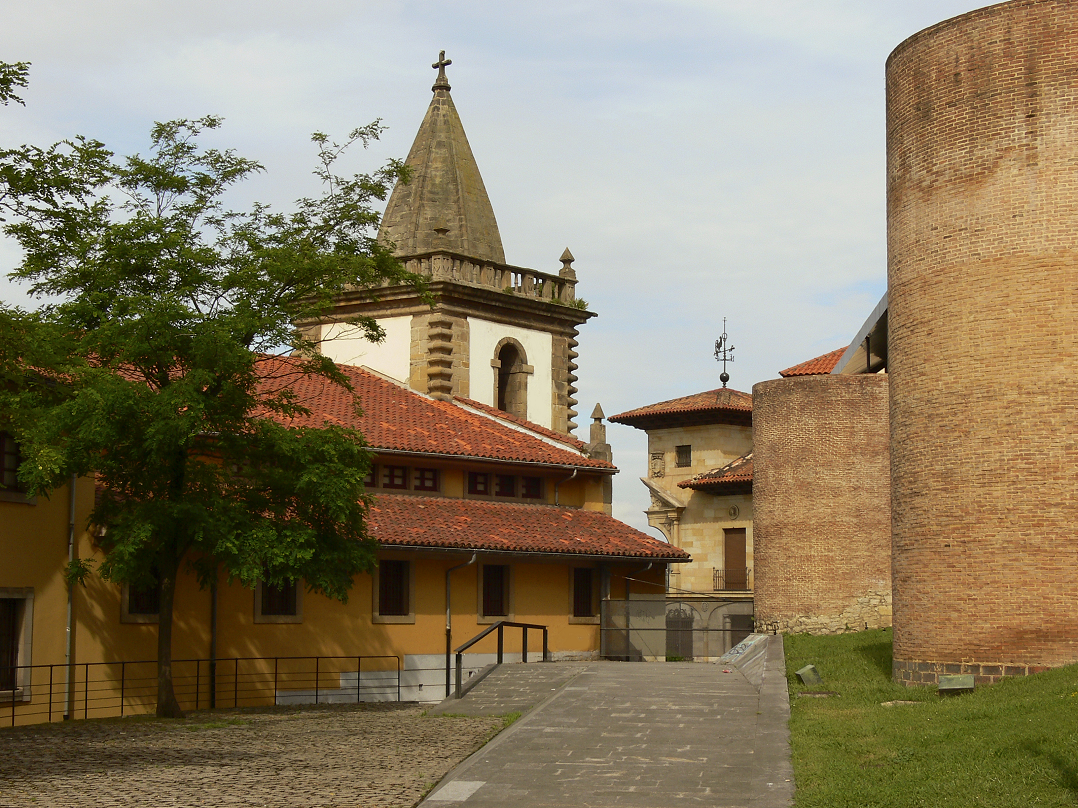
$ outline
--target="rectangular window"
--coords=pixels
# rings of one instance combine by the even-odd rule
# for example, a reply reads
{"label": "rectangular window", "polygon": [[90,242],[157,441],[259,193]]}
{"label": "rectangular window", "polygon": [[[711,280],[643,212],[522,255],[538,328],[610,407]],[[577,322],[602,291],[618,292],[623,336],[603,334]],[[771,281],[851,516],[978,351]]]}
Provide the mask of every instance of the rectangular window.
{"label": "rectangular window", "polygon": [[32,669],[31,644],[33,617],[33,588],[0,588],[0,700],[29,701]]}
{"label": "rectangular window", "polygon": [[680,445],[675,447],[675,463],[677,467],[687,467],[691,466],[691,445]]}
{"label": "rectangular window", "polygon": [[17,684],[17,672],[19,644],[19,632],[20,624],[19,615],[21,600],[10,598],[2,598],[0,602],[0,691],[15,691]]}
{"label": "rectangular window", "polygon": [[538,477],[522,477],[522,489],[521,496],[526,499],[542,499],[542,478]]}
{"label": "rectangular window", "polygon": [[408,468],[403,466],[390,466],[388,465],[384,467],[382,478],[382,487],[392,489],[406,489],[408,481]]}
{"label": "rectangular window", "polygon": [[140,586],[125,584],[121,585],[121,602],[120,623],[157,623],[160,611],[160,595],[156,567],[151,572],[150,581],[144,585]]}
{"label": "rectangular window", "polygon": [[509,565],[484,565],[483,572],[482,592],[483,600],[483,617],[503,617],[509,615]]}
{"label": "rectangular window", "polygon": [[367,488],[373,488],[377,487],[378,481],[378,467],[376,464],[372,464],[369,472],[364,481],[364,486]]}
{"label": "rectangular window", "polygon": [[423,491],[438,491],[438,470],[429,468],[419,468],[415,470],[414,483],[414,490]]}
{"label": "rectangular window", "polygon": [[18,469],[22,459],[18,445],[13,437],[8,432],[0,432],[0,485],[5,490],[12,492],[19,492],[23,490],[17,476]]}
{"label": "rectangular window", "polygon": [[595,612],[593,599],[594,591],[593,581],[595,572],[589,568],[574,568],[573,573],[573,616],[579,618],[589,618],[595,616]]}
{"label": "rectangular window", "polygon": [[383,616],[405,616],[410,614],[409,593],[410,573],[408,560],[381,560],[378,567],[379,597],[379,614]]}
{"label": "rectangular window", "polygon": [[516,497],[516,478],[512,475],[495,475],[495,495],[501,497]]}
{"label": "rectangular window", "polygon": [[486,496],[490,494],[490,475],[485,473],[468,472],[468,494]]}
{"label": "rectangular window", "polygon": [[300,579],[292,580],[285,578],[279,586],[265,581],[258,582],[255,592],[255,600],[254,623],[294,623],[302,623],[302,583]]}
{"label": "rectangular window", "polygon": [[298,610],[298,588],[296,580],[285,580],[279,587],[268,583],[262,583],[261,616],[297,616]]}
{"label": "rectangular window", "polygon": [[158,585],[156,583],[140,588],[128,586],[128,615],[160,615],[160,590]]}

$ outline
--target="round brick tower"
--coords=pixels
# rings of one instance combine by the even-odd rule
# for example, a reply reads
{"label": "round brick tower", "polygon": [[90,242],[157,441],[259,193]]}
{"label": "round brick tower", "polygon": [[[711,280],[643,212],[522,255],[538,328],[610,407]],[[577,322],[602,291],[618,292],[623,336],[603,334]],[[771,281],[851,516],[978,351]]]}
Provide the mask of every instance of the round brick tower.
{"label": "round brick tower", "polygon": [[1078,3],[1057,0],[1018,0],[971,12],[922,31],[896,47],[887,64],[888,280],[895,680],[931,684],[942,673],[975,673],[984,683],[1078,660]]}
{"label": "round brick tower", "polygon": [[886,375],[822,375],[777,379],[753,386],[753,518],[756,622],[760,629],[825,634],[891,625],[890,506],[888,434],[888,379]]}

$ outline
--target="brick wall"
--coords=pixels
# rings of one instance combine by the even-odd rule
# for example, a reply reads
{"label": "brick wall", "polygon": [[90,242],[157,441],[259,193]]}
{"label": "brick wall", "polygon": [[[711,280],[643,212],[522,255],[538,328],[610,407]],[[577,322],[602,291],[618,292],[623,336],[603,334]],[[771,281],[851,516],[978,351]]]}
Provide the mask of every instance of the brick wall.
{"label": "brick wall", "polygon": [[891,625],[890,507],[888,429],[888,379],[886,375],[835,376],[830,375],[780,379],[753,386],[754,481],[753,486],[756,625],[794,632],[832,633]]}
{"label": "brick wall", "polygon": [[895,678],[906,682],[933,682],[940,672],[970,671],[991,682],[995,677],[1078,661],[1078,189],[1078,3],[1021,1],[997,5],[946,21],[908,39],[893,52],[887,63],[889,330],[893,494]]}

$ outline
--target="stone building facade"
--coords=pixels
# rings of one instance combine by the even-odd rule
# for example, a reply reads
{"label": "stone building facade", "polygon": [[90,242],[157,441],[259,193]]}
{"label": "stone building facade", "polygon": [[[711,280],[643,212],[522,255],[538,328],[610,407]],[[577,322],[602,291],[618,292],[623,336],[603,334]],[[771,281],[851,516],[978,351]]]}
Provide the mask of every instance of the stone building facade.
{"label": "stone building facade", "polygon": [[[891,625],[890,504],[887,375],[791,375],[753,386],[753,475],[756,625],[759,630],[829,634]],[[838,356],[827,355],[832,365]]]}
{"label": "stone building facade", "polygon": [[[443,56],[434,66],[440,71],[432,88],[434,95],[405,163],[413,170],[410,182],[396,185],[383,216],[379,240],[391,245],[406,269],[427,279],[432,306],[409,285],[381,288],[375,301],[364,291],[342,295],[332,316],[323,322],[306,324],[305,335],[319,342],[324,353],[340,363],[365,366],[408,384],[411,389],[442,399],[455,397],[472,399],[565,435],[576,429],[577,328],[593,315],[574,294],[577,280],[571,252],[563,251],[560,268],[551,273],[507,265],[494,212],[450,92]],[[375,318],[387,336],[381,344],[371,344],[348,319],[359,315]]]}
{"label": "stone building facade", "polygon": [[1078,104],[1078,5],[1064,0],[1020,0],[986,7],[927,28],[899,45],[887,60],[888,296],[894,571],[894,674],[897,681],[934,683],[940,673],[973,672],[982,681],[1078,661],[1078,409],[1078,172]]}
{"label": "stone building facade", "polygon": [[688,552],[693,561],[670,568],[668,593],[671,598],[719,598],[729,603],[716,613],[715,627],[733,633],[751,630],[755,559],[754,554],[752,472],[752,398],[748,394],[724,388],[653,404],[610,417],[611,422],[625,424],[647,432],[649,461],[647,476],[641,479],[652,497],[647,513],[649,525],[661,531],[669,543]]}

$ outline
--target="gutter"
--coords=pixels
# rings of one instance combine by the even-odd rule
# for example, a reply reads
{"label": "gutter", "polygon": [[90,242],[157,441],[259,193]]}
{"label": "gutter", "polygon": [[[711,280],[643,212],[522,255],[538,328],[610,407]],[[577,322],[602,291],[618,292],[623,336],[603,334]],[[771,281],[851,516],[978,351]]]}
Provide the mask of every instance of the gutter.
{"label": "gutter", "polygon": [[390,449],[370,445],[365,447],[374,454],[430,458],[452,461],[469,461],[487,464],[509,465],[549,469],[574,470],[613,475],[620,471],[614,466],[598,466],[576,465],[493,458],[477,456]]}

